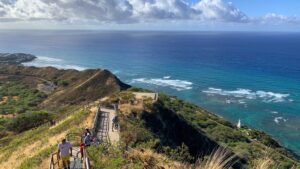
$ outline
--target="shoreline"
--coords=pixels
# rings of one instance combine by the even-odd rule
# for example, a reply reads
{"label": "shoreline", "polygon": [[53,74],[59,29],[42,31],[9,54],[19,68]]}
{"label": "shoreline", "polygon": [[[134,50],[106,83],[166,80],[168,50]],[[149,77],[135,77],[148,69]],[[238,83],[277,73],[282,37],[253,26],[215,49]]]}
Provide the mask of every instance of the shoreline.
{"label": "shoreline", "polygon": [[[265,132],[263,133],[265,133],[270,136],[271,136],[272,139],[276,140],[277,143],[287,151],[291,154],[297,159],[300,160],[300,155],[299,155],[294,151],[288,148],[282,144],[279,142],[281,141],[279,141],[269,134]],[[22,63],[21,63],[17,64],[19,66],[30,67],[35,67],[37,66],[28,66],[21,64],[24,63],[25,63],[29,62],[34,61],[37,57],[33,55],[27,54],[29,56],[34,56],[32,57],[31,58],[27,60],[23,60]],[[225,120],[229,122],[233,125],[235,125],[234,123],[226,119],[220,115],[211,111],[210,111],[207,109],[205,109],[207,111],[213,114],[214,115],[219,116],[217,117]],[[248,129],[259,131],[263,131],[262,130],[256,129],[252,127],[248,126],[242,126]],[[60,68],[59,68],[51,66],[47,66],[47,67],[51,67],[57,69],[62,69]],[[203,109],[204,109],[201,105],[196,105],[199,107]],[[83,70],[76,70],[79,71],[85,71]],[[42,68],[43,67],[36,67],[38,68]],[[11,65],[16,65],[15,63]],[[77,69],[72,69],[75,70]],[[70,70],[69,68],[68,70]]]}
{"label": "shoreline", "polygon": [[[274,139],[274,137],[273,137],[267,133],[263,131],[247,126],[243,125],[241,128],[241,130],[250,131],[252,131],[260,133],[263,135],[269,136],[272,139],[277,143],[274,144],[278,144],[280,148],[284,149],[287,154],[290,154],[290,158],[293,158],[299,161],[300,160],[300,156],[297,153],[281,144],[278,140]],[[223,119],[226,123],[230,123],[232,126],[236,126],[235,124],[226,119],[214,112],[210,111],[206,109],[201,106],[191,103],[192,104],[214,116],[215,116],[220,119]],[[45,69],[45,67],[43,68],[38,67],[30,66],[35,69]],[[172,97],[177,99],[178,97],[167,94],[167,96]],[[53,67],[46,67],[49,68],[58,70],[62,70],[60,69]],[[19,65],[16,66],[20,67],[29,67],[29,66]],[[190,103],[190,102],[183,100],[182,100],[183,102]],[[96,70],[94,69],[87,69],[89,70],[84,70],[86,71],[91,70]],[[80,72],[84,72],[84,71],[80,71],[76,70],[76,71]],[[1,74],[1,68],[0,70],[0,76]],[[15,66],[17,65],[13,65],[11,66]],[[177,100],[181,100],[180,98]],[[69,69],[67,70],[72,70],[70,69]],[[74,70],[76,69],[72,69]]]}

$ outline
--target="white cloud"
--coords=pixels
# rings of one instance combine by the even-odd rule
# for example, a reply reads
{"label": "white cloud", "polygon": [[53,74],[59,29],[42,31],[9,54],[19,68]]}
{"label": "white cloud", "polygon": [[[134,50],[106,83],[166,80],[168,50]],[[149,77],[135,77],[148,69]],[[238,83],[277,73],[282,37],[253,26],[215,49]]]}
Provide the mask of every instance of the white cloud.
{"label": "white cloud", "polygon": [[299,18],[297,17],[290,17],[273,13],[257,18],[251,18],[234,6],[231,2],[227,3],[222,0],[200,0],[194,4],[190,4],[183,0],[0,0],[0,22],[17,22],[48,21],[59,23],[87,23],[91,24],[106,23],[138,23],[143,22],[172,21],[185,20],[196,21],[200,23],[211,22],[242,23],[271,24],[300,23]]}
{"label": "white cloud", "polygon": [[273,13],[269,13],[265,15],[258,20],[263,24],[284,24],[282,23],[287,24],[287,23],[290,24],[298,24],[300,23],[300,19],[298,17],[294,16],[287,16],[279,14]]}
{"label": "white cloud", "polygon": [[126,23],[131,22],[139,22],[168,19],[169,20],[178,20],[182,19],[207,21],[208,20],[239,22],[248,18],[244,14],[232,5],[225,3],[221,0],[203,0],[192,6],[182,0],[19,0],[11,1],[5,0],[7,1],[0,1],[0,19],[3,21],[13,21],[20,20],[24,21],[39,20],[70,21],[68,22],[81,21],[106,22],[115,22],[117,23],[122,22]]}
{"label": "white cloud", "polygon": [[235,22],[246,22],[248,21],[248,17],[242,12],[237,8],[232,5],[232,3],[226,3],[221,0],[202,0],[192,7],[198,11],[202,11],[202,15],[198,15],[194,17],[198,18],[199,17],[204,20],[217,20]]}

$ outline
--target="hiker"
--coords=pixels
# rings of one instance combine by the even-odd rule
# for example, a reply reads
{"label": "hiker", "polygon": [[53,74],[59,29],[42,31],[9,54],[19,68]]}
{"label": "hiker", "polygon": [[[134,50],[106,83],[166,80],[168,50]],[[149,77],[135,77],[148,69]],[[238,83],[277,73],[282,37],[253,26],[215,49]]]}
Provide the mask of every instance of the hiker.
{"label": "hiker", "polygon": [[85,128],[84,135],[85,137],[87,133],[88,134],[91,136],[91,133],[89,129],[87,128]]}
{"label": "hiker", "polygon": [[63,167],[65,169],[70,169],[70,158],[72,155],[72,145],[67,141],[65,140],[67,139],[63,139],[61,143],[59,144],[58,145],[58,157],[62,159]]}
{"label": "hiker", "polygon": [[56,124],[56,121],[52,119],[51,121],[50,119],[50,125],[53,126]]}
{"label": "hiker", "polygon": [[84,156],[84,149],[85,145],[82,139],[81,138],[80,147],[81,158],[85,157]]}
{"label": "hiker", "polygon": [[85,147],[87,147],[91,145],[92,139],[90,134],[89,133],[85,133],[84,141]]}
{"label": "hiker", "polygon": [[97,145],[98,144],[100,144],[100,142],[96,136],[94,136],[92,140],[93,143]]}
{"label": "hiker", "polygon": [[118,116],[114,116],[112,120],[113,125],[112,126],[112,131],[114,131],[114,129],[118,130],[118,124],[119,120],[118,122]]}

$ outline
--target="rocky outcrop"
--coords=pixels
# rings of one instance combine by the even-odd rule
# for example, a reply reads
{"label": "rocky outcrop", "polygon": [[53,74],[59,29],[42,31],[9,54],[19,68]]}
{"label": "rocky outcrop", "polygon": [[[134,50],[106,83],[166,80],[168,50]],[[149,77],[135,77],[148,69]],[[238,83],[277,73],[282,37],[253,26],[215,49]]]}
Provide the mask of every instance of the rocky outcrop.
{"label": "rocky outcrop", "polygon": [[10,54],[12,53],[0,53],[0,64],[21,64],[21,63],[33,61],[35,58],[36,60],[36,56],[29,54],[20,53],[16,53]]}

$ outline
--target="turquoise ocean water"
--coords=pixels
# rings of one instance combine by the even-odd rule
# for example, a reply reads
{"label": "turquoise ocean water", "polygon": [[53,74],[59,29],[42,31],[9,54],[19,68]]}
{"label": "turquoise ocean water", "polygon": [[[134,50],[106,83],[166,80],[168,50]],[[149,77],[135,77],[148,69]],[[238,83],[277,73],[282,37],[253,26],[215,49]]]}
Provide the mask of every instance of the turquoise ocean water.
{"label": "turquoise ocean water", "polygon": [[39,56],[37,60],[28,64],[36,66],[53,66],[61,68],[72,68],[80,70],[91,68],[105,68],[110,70],[122,80],[132,85],[148,88],[157,91],[162,91],[197,104],[235,123],[240,119],[243,124],[265,131],[273,136],[282,144],[300,155],[300,33],[259,33],[219,32],[144,32],[74,31],[0,31],[0,52],[20,52],[29,53]]}

